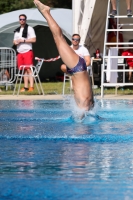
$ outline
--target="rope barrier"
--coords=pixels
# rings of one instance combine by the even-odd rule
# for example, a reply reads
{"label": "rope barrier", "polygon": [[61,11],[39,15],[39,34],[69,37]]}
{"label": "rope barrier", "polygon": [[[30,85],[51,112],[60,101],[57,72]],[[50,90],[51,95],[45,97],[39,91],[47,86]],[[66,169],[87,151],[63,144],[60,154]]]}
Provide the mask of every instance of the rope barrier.
{"label": "rope barrier", "polygon": [[47,59],[35,57],[35,60],[39,60],[37,61],[43,60],[45,62],[52,62],[57,60],[60,59],[60,56],[56,56],[58,57]]}

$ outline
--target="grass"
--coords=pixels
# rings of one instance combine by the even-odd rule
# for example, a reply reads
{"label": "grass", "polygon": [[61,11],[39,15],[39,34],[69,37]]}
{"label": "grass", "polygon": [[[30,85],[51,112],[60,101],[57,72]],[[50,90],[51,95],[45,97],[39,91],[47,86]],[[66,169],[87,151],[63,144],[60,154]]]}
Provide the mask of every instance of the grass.
{"label": "grass", "polygon": [[[42,83],[42,85],[44,92],[46,95],[51,94],[62,94],[63,84],[63,82],[44,82],[46,83]],[[133,87],[125,87],[121,88],[118,88],[117,94],[126,95],[133,95]],[[5,86],[0,86],[1,92],[0,90],[0,95],[9,95],[13,94],[13,91],[10,87],[9,85],[8,90],[6,90]],[[105,95],[110,94],[115,94],[115,88],[106,88],[105,87],[104,92]],[[35,88],[33,92],[25,92],[19,94],[22,95],[20,94],[30,95],[38,95],[38,92],[36,86],[35,87]],[[66,82],[65,93],[66,94],[70,94],[70,86],[69,82]],[[96,95],[100,95],[101,93],[101,89],[99,88],[93,90],[95,96]],[[24,86],[22,83],[21,88]],[[18,85],[17,88],[18,90]],[[17,90],[16,91],[17,93]]]}
{"label": "grass", "polygon": [[[133,95],[133,88],[129,87],[127,88],[121,87],[123,88],[118,88],[117,90],[117,94],[120,95]],[[113,96],[116,92],[116,89],[114,88],[105,88],[104,91],[104,95],[106,95],[113,94]],[[101,89],[99,88],[98,89],[94,89],[93,91],[95,96],[96,95],[101,95]]]}
{"label": "grass", "polygon": [[[45,94],[62,94],[63,84],[63,82],[45,82],[47,83],[42,83],[42,86]],[[8,89],[7,91],[5,86],[0,86],[0,95],[9,95],[13,94],[13,88],[9,86],[8,85]],[[22,95],[20,94],[24,95],[22,94],[27,95],[38,95],[38,93],[35,83],[34,86],[34,91],[32,92],[28,92],[28,91],[21,93],[19,94]],[[70,85],[67,81],[66,85],[66,89],[65,91],[68,95],[70,92],[70,90],[69,85]],[[18,89],[18,84],[17,86],[15,95],[17,93]],[[24,87],[24,86],[22,83],[20,88]],[[39,87],[39,84],[38,85]]]}

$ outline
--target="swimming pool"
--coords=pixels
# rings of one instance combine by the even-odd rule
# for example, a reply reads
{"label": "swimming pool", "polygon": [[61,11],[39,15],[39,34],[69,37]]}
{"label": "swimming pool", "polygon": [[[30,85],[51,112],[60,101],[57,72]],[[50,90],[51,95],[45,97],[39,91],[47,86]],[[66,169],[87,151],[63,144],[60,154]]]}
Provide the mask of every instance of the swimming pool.
{"label": "swimming pool", "polygon": [[40,200],[44,199],[57,200],[87,200],[100,199],[104,200],[109,199],[116,200],[133,199],[133,100],[109,100],[97,101],[94,111],[89,114],[82,123],[78,123],[73,120],[71,108],[67,102],[61,101],[43,101],[19,100],[17,101],[0,101],[0,200]]}

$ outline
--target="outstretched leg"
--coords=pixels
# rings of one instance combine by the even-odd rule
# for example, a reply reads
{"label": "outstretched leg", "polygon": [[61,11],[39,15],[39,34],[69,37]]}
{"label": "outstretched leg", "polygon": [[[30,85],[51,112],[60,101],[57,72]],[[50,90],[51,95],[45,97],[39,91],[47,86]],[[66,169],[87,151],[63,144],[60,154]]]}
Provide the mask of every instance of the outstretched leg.
{"label": "outstretched leg", "polygon": [[47,21],[47,22],[52,33],[58,50],[61,57],[64,63],[70,68],[71,68],[75,67],[79,60],[79,57],[72,49],[67,43],[63,36],[61,29],[53,18],[50,13],[50,7],[46,6],[43,4],[38,0],[34,0],[34,2],[37,7]]}
{"label": "outstretched leg", "polygon": [[[67,43],[63,36],[62,32],[60,28],[56,22],[53,18],[50,13],[50,8],[41,3],[39,0],[34,0],[35,5],[37,6],[39,10],[42,14],[46,20],[52,33],[53,37],[60,55],[65,65],[70,68],[79,67],[83,67],[85,64],[84,60],[83,63],[80,61],[79,57],[74,51]],[[93,97],[91,85],[89,79],[88,71],[84,70],[78,73],[78,71],[74,73],[74,74],[72,77],[72,81],[74,92],[74,94],[75,100],[79,108],[86,110],[88,110],[91,108],[92,104]],[[78,63],[79,65],[79,66],[77,65]]]}

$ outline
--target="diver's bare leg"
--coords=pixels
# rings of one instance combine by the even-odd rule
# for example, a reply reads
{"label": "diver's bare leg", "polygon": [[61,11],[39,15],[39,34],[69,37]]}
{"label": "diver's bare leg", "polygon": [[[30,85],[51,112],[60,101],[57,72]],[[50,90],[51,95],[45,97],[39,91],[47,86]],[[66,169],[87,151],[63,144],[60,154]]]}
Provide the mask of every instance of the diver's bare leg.
{"label": "diver's bare leg", "polygon": [[70,68],[71,68],[75,67],[79,60],[79,57],[72,49],[67,43],[63,36],[61,29],[53,18],[50,13],[50,7],[46,6],[43,4],[38,0],[34,0],[34,2],[37,7],[47,21],[47,22],[52,33],[58,50],[61,57],[64,63]]}
{"label": "diver's bare leg", "polygon": [[[39,0],[34,0],[35,5],[37,6],[39,10],[42,14],[46,20],[53,35],[54,39],[55,42],[60,55],[64,63],[70,68],[72,68],[76,66],[79,60],[79,57],[67,43],[63,36],[62,32],[60,28],[56,22],[53,18],[50,13],[50,8],[41,3]],[[72,83],[74,79],[75,81],[75,87],[79,87],[78,86],[78,81],[81,82],[79,85],[82,89],[84,84],[84,89],[86,89],[86,91],[84,93],[85,95],[83,96],[83,91],[78,88],[78,90],[75,89],[76,93],[75,97],[79,99],[78,104],[77,102],[78,107],[82,108],[86,110],[90,109],[90,104],[92,104],[90,100],[88,100],[92,97],[91,90],[91,86],[89,81],[88,83],[88,75],[87,71],[80,74],[81,73],[77,73],[74,77],[73,76]],[[86,105],[86,99],[87,99],[88,105]],[[88,96],[90,98],[88,99]],[[88,90],[89,87],[89,92]],[[79,80],[80,77],[80,81]]]}

